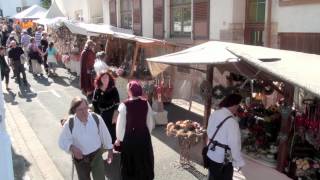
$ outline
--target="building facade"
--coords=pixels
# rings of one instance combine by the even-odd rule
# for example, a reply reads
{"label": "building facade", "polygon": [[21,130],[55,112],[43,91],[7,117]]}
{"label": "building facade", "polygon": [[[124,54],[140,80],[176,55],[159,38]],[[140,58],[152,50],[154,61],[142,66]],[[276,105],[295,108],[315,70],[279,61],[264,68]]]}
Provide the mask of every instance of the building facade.
{"label": "building facade", "polygon": [[26,9],[32,6],[32,5],[39,4],[40,6],[40,0],[11,0],[10,3],[6,0],[0,0],[0,16],[3,17],[10,17],[20,12],[21,11]]}
{"label": "building facade", "polygon": [[134,34],[149,37],[170,40],[177,42],[189,44],[195,44],[209,40],[216,40],[257,45],[301,51],[313,53],[320,53],[319,37],[320,29],[320,21],[318,21],[320,4],[320,0],[218,0],[102,0],[104,22],[111,25],[132,30]]}
{"label": "building facade", "polygon": [[103,23],[103,11],[104,9],[102,5],[103,0],[56,0],[56,2],[58,6],[64,13],[69,19],[73,19],[89,23],[97,23],[95,24]]}

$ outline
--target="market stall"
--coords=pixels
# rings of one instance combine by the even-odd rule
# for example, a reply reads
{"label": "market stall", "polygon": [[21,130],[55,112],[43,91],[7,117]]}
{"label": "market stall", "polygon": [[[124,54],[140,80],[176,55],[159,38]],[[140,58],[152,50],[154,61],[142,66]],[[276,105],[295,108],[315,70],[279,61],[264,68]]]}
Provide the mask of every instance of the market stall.
{"label": "market stall", "polygon": [[[205,102],[206,108],[203,125],[205,126],[210,112],[211,101],[213,95],[216,99],[221,99],[223,95],[233,92],[241,93],[245,97],[245,101],[239,114],[241,118],[240,125],[242,132],[244,154],[247,160],[251,162],[250,164],[257,164],[270,168],[277,168],[281,172],[286,172],[291,178],[319,179],[319,160],[318,131],[319,127],[318,118],[318,101],[316,96],[319,96],[319,84],[317,66],[320,62],[320,56],[307,54],[260,47],[229,43],[217,42],[213,41],[176,53],[149,59],[151,67],[156,67],[155,73],[160,72],[166,68],[167,64],[181,65],[192,64],[200,64],[207,65],[207,69],[206,73],[207,79],[201,89]],[[228,87],[218,86],[212,86],[213,72],[213,65],[222,71],[227,70],[232,73],[225,78],[229,81]],[[298,102],[295,97],[295,88],[301,88],[314,95],[302,97],[304,103]],[[252,179],[252,173],[246,171],[245,167],[244,174],[248,179]],[[302,104],[304,108],[299,108],[293,104]],[[262,172],[261,176],[268,177],[266,173]],[[205,55],[206,49],[212,52]],[[162,63],[157,65],[153,62]],[[230,63],[230,58],[234,61]],[[279,174],[279,178],[283,175]]]}
{"label": "market stall", "polygon": [[33,21],[40,18],[44,17],[44,16],[47,11],[47,10],[37,5],[34,5],[30,7],[13,16],[12,18],[15,19],[16,23],[21,25],[22,29],[24,29],[33,28],[34,24]]}

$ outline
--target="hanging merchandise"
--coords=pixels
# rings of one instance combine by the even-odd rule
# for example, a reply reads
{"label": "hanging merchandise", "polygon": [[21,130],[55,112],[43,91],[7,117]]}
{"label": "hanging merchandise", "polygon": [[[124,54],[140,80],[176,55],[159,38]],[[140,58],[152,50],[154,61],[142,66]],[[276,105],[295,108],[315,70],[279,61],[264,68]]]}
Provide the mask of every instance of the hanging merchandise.
{"label": "hanging merchandise", "polygon": [[[132,62],[134,47],[133,49],[133,44],[129,42],[126,46],[126,53],[124,59],[122,59],[122,62],[119,68],[122,72],[121,76],[124,77],[125,77],[129,76],[132,68]],[[113,65],[115,64],[112,59],[109,58],[109,63],[107,64],[111,64]],[[111,55],[115,60],[116,53],[112,53]],[[110,50],[107,52],[111,52]]]}
{"label": "hanging merchandise", "polygon": [[288,166],[288,172],[289,176],[295,179],[305,179],[307,180],[320,179],[320,142],[320,135],[319,131],[320,127],[320,104],[318,100],[312,99],[304,99],[303,103],[305,107],[304,112],[297,112],[294,121],[293,130],[294,128],[293,134],[290,145],[290,162]]}
{"label": "hanging merchandise", "polygon": [[216,85],[218,86],[214,86],[212,89],[212,97],[216,99],[221,99],[225,96],[226,92],[226,88],[221,85]]}
{"label": "hanging merchandise", "polygon": [[154,90],[155,91],[154,96],[154,98],[161,102],[170,102],[172,97],[173,89],[173,87],[171,83],[171,77],[169,76],[165,77],[162,73],[162,75],[156,79]]}
{"label": "hanging merchandise", "polygon": [[253,101],[249,106],[243,105],[239,110],[239,114],[240,120],[239,125],[241,129],[243,140],[242,144],[243,150],[247,155],[253,158],[264,162],[270,164],[270,166],[274,167],[276,163],[278,146],[278,137],[280,129],[281,121],[281,116],[279,111],[279,107],[273,106],[267,109],[264,106],[260,101]]}
{"label": "hanging merchandise", "polygon": [[212,87],[210,83],[206,80],[205,80],[201,82],[200,87],[200,94],[203,99],[203,100],[207,100],[207,99],[211,98],[212,94],[213,90],[212,92]]}

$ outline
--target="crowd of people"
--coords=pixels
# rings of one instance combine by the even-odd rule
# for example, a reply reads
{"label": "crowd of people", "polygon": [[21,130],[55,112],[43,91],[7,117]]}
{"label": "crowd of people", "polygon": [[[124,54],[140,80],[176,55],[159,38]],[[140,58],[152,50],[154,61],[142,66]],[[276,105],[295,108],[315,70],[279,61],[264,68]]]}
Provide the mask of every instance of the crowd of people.
{"label": "crowd of people", "polygon": [[[128,99],[121,103],[118,91],[115,85],[116,73],[110,70],[106,62],[106,55],[103,51],[95,53],[94,49],[95,44],[92,40],[88,40],[80,56],[80,89],[87,98],[76,97],[72,100],[67,117],[63,123],[63,128],[59,140],[59,146],[67,152],[71,152],[79,180],[89,180],[91,173],[94,180],[105,180],[105,169],[102,154],[107,150],[107,163],[112,163],[114,152],[121,152],[121,158],[120,162],[121,176],[123,180],[154,180],[154,156],[150,133],[154,127],[154,122],[152,116],[152,108],[146,99],[142,98],[143,90],[138,81],[130,81],[127,86]],[[43,27],[39,26],[34,34],[27,31],[22,31],[16,26],[1,23],[1,27],[0,66],[2,80],[5,79],[6,89],[8,90],[10,67],[13,71],[14,77],[19,85],[23,84],[28,85],[24,65],[27,60],[29,67],[29,71],[35,76],[43,76],[43,68],[48,76],[56,76],[57,61],[56,56],[58,52],[54,47],[54,43],[49,41],[47,33],[43,31]],[[210,116],[207,130],[208,138],[208,151],[206,155],[209,159],[208,170],[210,180],[232,180],[233,167],[242,167],[244,162],[241,156],[241,146],[239,126],[234,116],[242,97],[234,94],[225,98],[221,104],[221,109],[217,110]],[[20,76],[22,73],[22,81]]]}
{"label": "crowd of people", "polygon": [[[105,52],[94,52],[95,43],[88,39],[80,57],[80,88],[82,92],[87,98],[75,97],[72,101],[70,108],[69,115],[64,124],[62,132],[60,136],[59,143],[60,147],[64,150],[73,154],[73,162],[76,168],[78,174],[79,180],[85,180],[90,179],[90,171],[94,180],[104,179],[104,163],[101,154],[105,148],[108,151],[107,162],[112,163],[113,149],[118,152],[121,151],[121,175],[123,179],[133,179],[150,180],[154,178],[154,163],[153,152],[150,133],[154,126],[151,107],[145,99],[141,98],[143,91],[141,85],[136,81],[132,81],[127,85],[128,99],[124,102],[120,102],[118,90],[115,85],[116,74],[109,68],[106,62],[106,56]],[[92,103],[91,111],[88,111],[89,107],[89,103]],[[69,128],[71,122],[73,129]]]}
{"label": "crowd of people", "polygon": [[[43,76],[43,68],[48,76],[57,76],[55,71],[57,66],[57,61],[56,57],[58,53],[54,47],[54,43],[48,39],[48,34],[42,30],[44,30],[43,26],[38,26],[34,32],[30,29],[26,30],[22,30],[20,26],[12,21],[2,21],[0,24],[0,37],[1,41],[0,52],[1,78],[3,81],[5,78],[6,89],[9,90],[9,80],[10,66],[13,72],[13,77],[19,85],[25,84],[23,85],[29,85],[26,77],[25,68],[26,61],[29,67],[29,72],[33,74],[36,78],[38,75]],[[22,80],[20,76],[22,73]]]}
{"label": "crowd of people", "polygon": [[[112,163],[113,152],[121,152],[120,166],[121,176],[122,180],[150,180],[154,179],[154,155],[151,140],[151,132],[154,127],[154,122],[152,116],[152,109],[147,100],[142,98],[143,90],[139,82],[133,80],[127,84],[128,99],[121,103],[119,94],[115,84],[115,73],[109,70],[106,60],[106,56],[105,52],[94,53],[95,42],[88,40],[80,56],[80,88],[86,99],[78,97],[74,98],[71,104],[68,118],[65,122],[63,128],[59,141],[60,147],[73,155],[73,162],[76,168],[78,174],[79,180],[89,180],[91,172],[94,180],[104,180],[104,163],[102,156],[103,150],[107,149],[108,155],[106,161]],[[209,119],[208,130],[208,151],[206,155],[209,159],[208,170],[209,173],[208,180],[232,180],[233,172],[233,167],[242,167],[244,162],[241,156],[241,143],[239,126],[237,121],[234,117],[241,101],[241,95],[233,94],[224,99],[219,106],[222,108],[214,112]],[[89,103],[93,104],[89,109]],[[221,127],[217,129],[217,125]]]}

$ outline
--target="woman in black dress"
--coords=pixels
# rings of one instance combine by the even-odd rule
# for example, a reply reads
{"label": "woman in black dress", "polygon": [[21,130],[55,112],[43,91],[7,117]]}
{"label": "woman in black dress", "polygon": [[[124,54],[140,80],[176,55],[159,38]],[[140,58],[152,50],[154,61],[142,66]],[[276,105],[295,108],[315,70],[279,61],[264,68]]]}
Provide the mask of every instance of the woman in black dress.
{"label": "woman in black dress", "polygon": [[122,180],[150,180],[154,179],[154,158],[152,145],[151,138],[150,134],[153,128],[154,124],[152,116],[152,111],[150,106],[148,102],[140,97],[142,94],[142,88],[139,83],[135,81],[131,81],[127,87],[128,91],[129,99],[123,103],[120,104],[118,109],[119,113],[117,123],[116,133],[117,135],[117,139],[114,146],[121,146],[121,163],[120,161]]}
{"label": "woman in black dress", "polygon": [[120,102],[119,95],[117,88],[115,86],[114,80],[110,73],[108,72],[104,72],[97,76],[96,80],[95,81],[95,88],[92,103],[94,108],[94,112],[100,115],[103,119],[109,131],[112,138],[112,143],[114,143],[116,138],[115,128],[116,124],[116,115],[118,114],[117,110]]}

